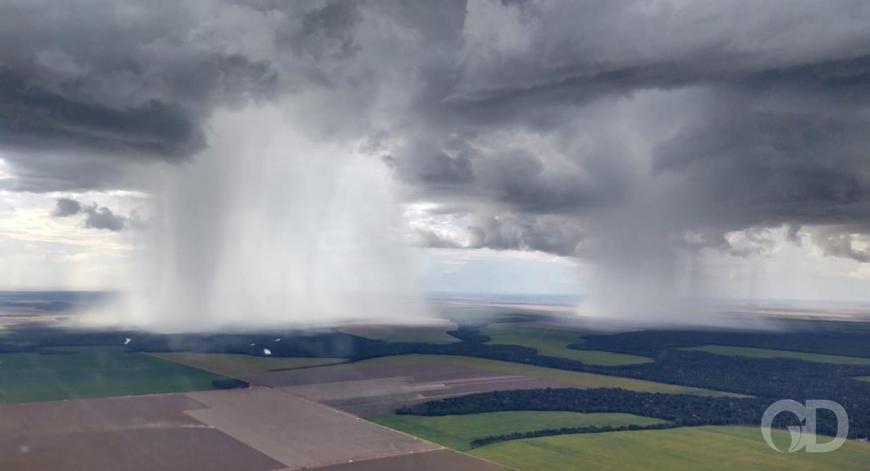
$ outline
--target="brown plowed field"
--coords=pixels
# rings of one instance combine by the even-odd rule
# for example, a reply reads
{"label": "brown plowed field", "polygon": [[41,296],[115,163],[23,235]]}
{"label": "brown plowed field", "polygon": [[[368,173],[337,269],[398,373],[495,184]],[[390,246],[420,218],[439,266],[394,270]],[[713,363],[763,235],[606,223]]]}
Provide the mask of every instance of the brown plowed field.
{"label": "brown plowed field", "polygon": [[135,471],[208,469],[222,471],[262,471],[281,468],[281,464],[216,429],[211,428],[185,414],[185,410],[199,409],[204,406],[182,394],[74,400],[6,405],[0,405],[0,470],[56,470],[75,471],[112,470]]}

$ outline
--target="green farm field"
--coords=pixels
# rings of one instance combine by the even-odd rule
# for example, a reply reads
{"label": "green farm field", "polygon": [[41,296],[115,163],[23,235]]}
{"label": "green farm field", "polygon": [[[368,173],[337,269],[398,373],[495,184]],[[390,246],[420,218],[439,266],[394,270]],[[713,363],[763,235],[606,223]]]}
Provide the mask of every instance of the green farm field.
{"label": "green farm field", "polygon": [[454,415],[430,417],[406,415],[392,415],[368,418],[377,423],[458,450],[471,450],[471,441],[475,439],[519,432],[529,432],[548,429],[570,427],[647,425],[668,423],[664,420],[619,413],[596,413],[517,411],[508,411],[463,415]]}
{"label": "green farm field", "polygon": [[443,355],[428,355],[412,354],[384,357],[345,364],[322,367],[326,368],[355,368],[359,366],[372,366],[417,365],[421,368],[448,364],[486,370],[507,375],[516,375],[563,383],[569,386],[581,388],[620,388],[637,391],[714,396],[739,396],[737,394],[629,378],[563,370],[529,365],[470,357]]}
{"label": "green farm field", "polygon": [[0,353],[0,403],[28,402],[93,397],[103,397],[213,389],[212,381],[225,377],[195,368],[166,361],[142,353],[129,353],[118,347],[63,347],[44,350],[40,353]]}
{"label": "green farm field", "polygon": [[781,350],[747,347],[716,345],[702,345],[704,346],[684,348],[681,350],[700,351],[721,355],[753,357],[754,358],[787,358],[822,363],[848,365],[870,365],[870,358],[853,357],[845,356],[811,353]]}
{"label": "green farm field", "polygon": [[235,378],[244,379],[250,375],[274,371],[295,369],[330,365],[347,361],[340,358],[265,357],[237,354],[180,352],[166,352],[164,353],[153,353],[152,356],[172,362],[211,372],[220,375]]}
{"label": "green farm field", "polygon": [[491,338],[488,344],[518,345],[536,349],[542,355],[565,358],[579,361],[587,364],[605,366],[614,366],[646,363],[653,362],[651,358],[633,355],[592,350],[578,350],[567,348],[569,344],[581,341],[577,332],[519,325],[515,323],[509,324],[491,324],[480,331]]}
{"label": "green farm field", "polygon": [[[502,442],[470,450],[471,454],[523,471],[575,471],[591,469],[620,471],[625,470],[665,469],[672,471],[719,470],[784,470],[829,470],[834,471],[865,470],[870,462],[870,443],[850,441],[837,451],[828,453],[780,453],[766,446],[757,427],[706,426],[659,430],[633,431],[567,435]],[[774,430],[774,438],[777,443],[788,443],[788,431]]]}

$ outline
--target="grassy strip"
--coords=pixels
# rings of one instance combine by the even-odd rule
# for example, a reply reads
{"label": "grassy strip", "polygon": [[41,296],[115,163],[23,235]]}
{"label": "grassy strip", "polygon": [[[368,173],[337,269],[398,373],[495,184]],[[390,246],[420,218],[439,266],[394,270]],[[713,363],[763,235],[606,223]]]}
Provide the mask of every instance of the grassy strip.
{"label": "grassy strip", "polygon": [[385,426],[411,434],[453,449],[462,450],[471,449],[475,440],[518,433],[533,433],[545,430],[574,429],[585,429],[591,427],[612,427],[619,429],[629,426],[644,426],[670,423],[663,420],[623,413],[583,413],[559,411],[505,411],[487,413],[431,417],[403,415],[388,415],[367,419]]}
{"label": "grassy strip", "polygon": [[704,346],[682,348],[681,350],[695,351],[699,351],[721,355],[750,357],[753,358],[788,358],[820,363],[847,365],[870,365],[870,358],[865,358],[803,352],[747,347],[720,345],[702,345]]}
{"label": "grassy strip", "polygon": [[243,379],[252,375],[270,372],[331,365],[347,361],[339,358],[263,357],[239,354],[177,352],[162,352],[160,353],[151,353],[150,355],[164,360],[212,372],[216,374]]}

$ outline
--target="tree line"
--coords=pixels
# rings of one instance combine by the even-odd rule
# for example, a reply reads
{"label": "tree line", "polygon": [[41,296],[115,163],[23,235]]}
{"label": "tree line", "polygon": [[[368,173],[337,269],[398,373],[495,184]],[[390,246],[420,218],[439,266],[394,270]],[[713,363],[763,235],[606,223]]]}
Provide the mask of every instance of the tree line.
{"label": "tree line", "polygon": [[[473,414],[506,411],[561,411],[587,413],[624,413],[661,419],[669,422],[652,426],[614,427],[582,427],[544,430],[527,433],[519,433],[481,438],[477,445],[511,439],[571,433],[590,433],[619,430],[637,430],[647,428],[668,428],[681,426],[728,425],[760,425],[762,416],[772,401],[759,398],[711,397],[694,395],[639,392],[615,388],[577,389],[573,388],[557,389],[541,389],[498,391],[479,393],[430,401],[398,409],[396,413],[404,415],[436,416]],[[827,435],[835,435],[838,427],[834,419],[820,414],[816,432]],[[797,417],[787,414],[779,414],[772,425],[778,428],[799,425]]]}

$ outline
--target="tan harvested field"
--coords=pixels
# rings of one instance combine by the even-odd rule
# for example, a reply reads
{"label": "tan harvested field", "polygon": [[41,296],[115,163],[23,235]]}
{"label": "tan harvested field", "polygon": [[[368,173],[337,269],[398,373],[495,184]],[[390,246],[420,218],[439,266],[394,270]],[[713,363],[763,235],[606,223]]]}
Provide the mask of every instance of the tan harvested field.
{"label": "tan harvested field", "polygon": [[[308,385],[351,381],[372,380],[407,377],[418,383],[439,382],[449,379],[461,379],[472,380],[476,378],[509,377],[522,377],[522,374],[513,374],[508,370],[495,370],[489,367],[501,362],[473,358],[430,355],[402,355],[361,361],[338,365],[293,371],[272,372],[252,377],[253,383],[277,387]],[[524,365],[516,364],[520,369]]]}
{"label": "tan harvested field", "polygon": [[214,427],[283,464],[287,469],[301,469],[345,463],[350,461],[367,460],[438,450],[440,446],[374,424],[333,408],[292,395],[285,391],[268,388],[253,388],[226,391],[196,392],[187,395],[208,407],[189,411],[190,416],[205,424]]}
{"label": "tan harvested field", "polygon": [[282,464],[187,415],[183,412],[204,407],[183,394],[74,400],[4,405],[0,407],[0,470],[86,470],[119,469],[134,471],[202,469],[236,471],[262,471],[280,468]]}
{"label": "tan harvested field", "polygon": [[[489,375],[466,380],[458,379],[417,383],[410,377],[315,384],[317,385],[282,388],[292,393],[318,401],[362,417],[376,416],[393,413],[398,408],[436,399],[470,393],[500,390],[551,388],[568,387],[562,384],[514,376],[493,377]],[[384,385],[390,385],[392,389],[386,389]],[[374,384],[373,390],[368,388]]]}
{"label": "tan harvested field", "polygon": [[278,370],[289,370],[342,363],[345,359],[337,358],[269,357],[261,357],[238,354],[175,352],[167,352],[165,353],[152,353],[153,356],[169,361],[197,368],[230,377],[247,380],[251,376]]}
{"label": "tan harvested field", "polygon": [[258,377],[260,381],[268,380],[281,389],[312,400],[325,403],[360,416],[372,416],[390,414],[400,407],[438,398],[470,393],[498,390],[570,387],[570,384],[496,372],[485,369],[446,363],[421,366],[412,362],[408,364],[384,365],[376,362],[360,362],[353,364],[268,375],[268,378]]}
{"label": "tan harvested field", "polygon": [[317,468],[314,471],[444,471],[498,471],[508,469],[494,463],[446,450],[439,450],[430,452],[413,454],[373,460],[369,460]]}

